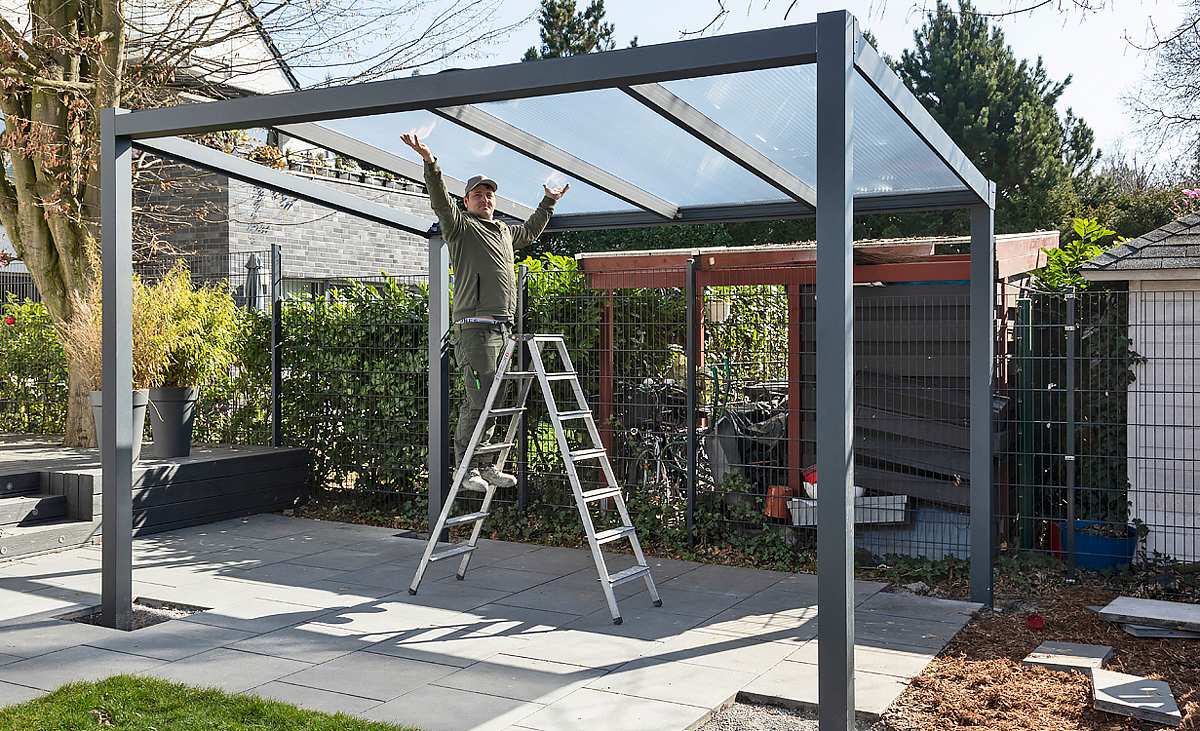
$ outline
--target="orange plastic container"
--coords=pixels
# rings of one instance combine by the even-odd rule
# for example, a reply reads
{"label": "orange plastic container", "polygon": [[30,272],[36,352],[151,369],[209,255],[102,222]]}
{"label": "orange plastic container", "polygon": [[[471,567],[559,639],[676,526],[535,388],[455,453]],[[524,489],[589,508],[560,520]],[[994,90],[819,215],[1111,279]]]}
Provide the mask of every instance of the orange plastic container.
{"label": "orange plastic container", "polygon": [[768,517],[787,520],[790,520],[791,516],[790,510],[788,506],[788,499],[794,496],[792,489],[788,486],[774,485],[768,487],[768,495],[764,512]]}

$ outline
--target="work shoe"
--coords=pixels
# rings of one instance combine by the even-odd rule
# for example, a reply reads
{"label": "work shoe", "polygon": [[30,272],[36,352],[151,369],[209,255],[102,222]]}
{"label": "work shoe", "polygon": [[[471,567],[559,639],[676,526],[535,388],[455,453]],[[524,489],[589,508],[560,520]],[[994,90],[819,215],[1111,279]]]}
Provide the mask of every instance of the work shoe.
{"label": "work shoe", "polygon": [[486,492],[489,488],[489,482],[482,477],[479,468],[473,468],[468,471],[463,480],[461,487],[466,490],[481,492]]}
{"label": "work shoe", "polygon": [[498,488],[509,488],[514,487],[517,483],[516,477],[510,474],[498,470],[493,466],[489,465],[480,469],[479,472],[483,479],[492,485]]}

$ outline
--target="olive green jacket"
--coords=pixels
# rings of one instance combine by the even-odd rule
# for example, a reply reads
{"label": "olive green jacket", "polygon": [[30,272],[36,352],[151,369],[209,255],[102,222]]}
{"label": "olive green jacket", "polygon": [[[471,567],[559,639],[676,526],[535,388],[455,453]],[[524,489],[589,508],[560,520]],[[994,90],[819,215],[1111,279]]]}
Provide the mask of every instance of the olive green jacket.
{"label": "olive green jacket", "polygon": [[435,160],[424,164],[424,175],[432,209],[437,216],[442,235],[447,244],[454,273],[454,290],[452,320],[456,322],[469,317],[511,319],[515,317],[517,299],[514,272],[514,250],[532,244],[545,228],[552,214],[555,200],[546,195],[535,211],[522,226],[511,226],[500,220],[485,220],[460,208],[447,193],[439,166]]}

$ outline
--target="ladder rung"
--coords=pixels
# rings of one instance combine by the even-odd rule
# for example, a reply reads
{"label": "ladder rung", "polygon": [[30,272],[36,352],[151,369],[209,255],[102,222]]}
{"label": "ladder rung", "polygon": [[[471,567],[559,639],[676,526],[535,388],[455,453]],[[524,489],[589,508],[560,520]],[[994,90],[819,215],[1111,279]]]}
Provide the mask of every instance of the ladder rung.
{"label": "ladder rung", "polygon": [[514,379],[533,378],[536,374],[532,371],[508,371],[504,374],[504,378],[509,379]]}
{"label": "ladder rung", "polygon": [[651,567],[643,565],[635,565],[607,577],[610,585],[614,587],[621,584],[638,579],[649,573]]}
{"label": "ladder rung", "polygon": [[558,414],[560,421],[563,421],[591,417],[592,415],[589,410],[574,410],[572,411],[565,411]]}
{"label": "ladder rung", "polygon": [[503,408],[496,408],[491,410],[489,416],[494,417],[510,416],[522,413],[526,411],[526,407],[505,407]]}
{"label": "ladder rung", "polygon": [[463,524],[476,522],[482,520],[488,516],[490,512],[482,511],[462,515],[447,519],[444,526],[449,527]]}
{"label": "ladder rung", "polygon": [[563,335],[559,334],[536,334],[530,338],[535,342],[543,342],[564,341],[565,339]]}
{"label": "ladder rung", "polygon": [[633,534],[636,529],[632,526],[624,526],[603,531],[596,534],[595,539],[597,543],[603,545],[620,539]]}
{"label": "ladder rung", "polygon": [[435,562],[472,552],[477,547],[467,544],[461,544],[440,553],[431,554],[428,561]]}
{"label": "ladder rung", "polygon": [[546,376],[547,381],[557,381],[572,380],[577,377],[577,373],[573,371],[569,372],[565,372],[547,373]]}
{"label": "ladder rung", "polygon": [[619,497],[621,494],[621,489],[616,487],[606,487],[588,491],[581,494],[585,502],[591,502],[614,497]]}
{"label": "ladder rung", "polygon": [[477,447],[474,453],[476,455],[480,455],[492,453],[496,453],[514,446],[514,443],[508,442],[501,442],[503,443],[490,444]]}
{"label": "ladder rung", "polygon": [[577,450],[570,453],[571,461],[580,461],[604,456],[606,452],[604,448],[591,448],[587,449]]}

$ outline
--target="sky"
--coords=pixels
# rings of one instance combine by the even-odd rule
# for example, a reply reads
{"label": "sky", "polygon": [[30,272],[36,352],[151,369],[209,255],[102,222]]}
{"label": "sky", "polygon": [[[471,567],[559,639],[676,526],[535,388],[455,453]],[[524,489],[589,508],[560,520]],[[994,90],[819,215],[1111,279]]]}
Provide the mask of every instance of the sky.
{"label": "sky", "polygon": [[[1123,97],[1135,91],[1146,70],[1149,56],[1133,46],[1131,42],[1144,45],[1155,25],[1160,32],[1176,27],[1185,16],[1181,0],[1108,0],[1104,9],[1091,12],[1078,11],[1072,0],[1060,0],[1037,10],[998,20],[1017,56],[1031,60],[1042,57],[1052,79],[1073,78],[1060,107],[1071,107],[1096,131],[1097,145],[1106,151],[1118,147],[1150,158],[1154,153],[1143,145]],[[882,52],[896,56],[912,45],[913,31],[921,22],[922,0],[798,0],[785,21],[784,15],[790,0],[724,0],[730,11],[722,26],[709,32],[722,34],[813,21],[818,12],[846,8],[858,18],[861,26],[875,34]],[[606,0],[607,20],[613,24],[618,47],[625,47],[636,34],[640,46],[680,40],[682,30],[698,31],[717,13],[718,0]],[[510,35],[504,43],[488,48],[480,58],[456,61],[455,66],[484,66],[519,60],[526,48],[539,43],[537,22],[532,20]],[[503,19],[512,22],[537,10],[537,0],[506,0]],[[997,12],[1037,4],[1032,0],[977,0],[976,8],[983,12]],[[587,0],[577,0],[581,9]]]}

